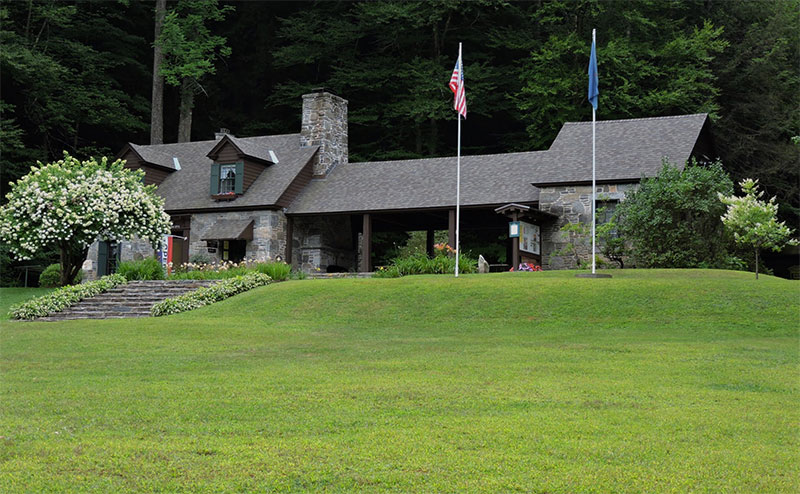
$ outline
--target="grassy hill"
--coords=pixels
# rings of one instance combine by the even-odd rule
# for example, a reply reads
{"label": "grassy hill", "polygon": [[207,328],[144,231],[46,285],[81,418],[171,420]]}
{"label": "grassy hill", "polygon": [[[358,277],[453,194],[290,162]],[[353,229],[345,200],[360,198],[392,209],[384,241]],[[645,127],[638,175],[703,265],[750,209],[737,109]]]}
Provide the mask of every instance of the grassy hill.
{"label": "grassy hill", "polygon": [[623,270],[609,280],[576,279],[570,272],[510,273],[454,278],[425,276],[383,280],[304,280],[264,287],[194,312],[158,319],[49,323],[1,323],[0,488],[3,492],[93,491],[426,492],[797,492],[800,488],[800,345],[800,283],[765,276],[756,281],[750,273],[696,270]]}

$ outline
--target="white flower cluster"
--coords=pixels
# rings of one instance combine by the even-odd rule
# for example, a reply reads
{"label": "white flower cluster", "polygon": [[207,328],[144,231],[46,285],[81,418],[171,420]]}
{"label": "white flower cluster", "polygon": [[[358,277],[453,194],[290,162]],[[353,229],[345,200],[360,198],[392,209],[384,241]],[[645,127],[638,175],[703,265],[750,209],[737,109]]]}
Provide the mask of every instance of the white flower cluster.
{"label": "white flower cluster", "polygon": [[5,196],[9,202],[0,208],[0,239],[9,245],[16,258],[25,259],[46,247],[67,243],[76,251],[84,249],[97,239],[124,239],[136,236],[148,240],[154,245],[158,244],[164,235],[170,232],[171,220],[163,209],[164,200],[155,194],[155,186],[144,186],[143,171],[124,168],[124,162],[120,160],[110,163],[104,156],[99,162],[93,158],[83,162],[65,153],[64,160],[32,168],[30,173],[11,185],[11,192]]}
{"label": "white flower cluster", "polygon": [[244,275],[226,279],[207,287],[200,288],[192,292],[164,300],[154,305],[151,309],[151,315],[155,317],[178,313],[198,308],[224,299],[248,290],[271,283],[272,279],[267,275],[260,273],[251,273]]}
{"label": "white flower cluster", "polygon": [[126,282],[125,278],[119,274],[112,274],[91,282],[78,285],[66,286],[42,296],[11,307],[9,314],[16,319],[30,320],[39,317],[43,317],[53,313],[59,312],[84,299],[100,294]]}

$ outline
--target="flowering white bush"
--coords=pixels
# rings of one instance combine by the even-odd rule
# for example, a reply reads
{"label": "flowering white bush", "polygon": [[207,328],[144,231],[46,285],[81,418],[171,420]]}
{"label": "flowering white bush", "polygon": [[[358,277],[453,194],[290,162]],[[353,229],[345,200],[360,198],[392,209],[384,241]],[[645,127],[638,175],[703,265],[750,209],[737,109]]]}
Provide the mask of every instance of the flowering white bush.
{"label": "flowering white bush", "polygon": [[777,251],[787,244],[797,245],[797,240],[791,239],[792,230],[783,223],[777,221],[778,206],[775,202],[775,196],[766,202],[761,199],[763,192],[758,190],[758,181],[748,178],[739,183],[745,195],[743,197],[719,195],[720,200],[727,205],[727,210],[721,219],[726,228],[732,232],[736,243],[754,248],[756,265],[756,278],[758,278],[758,257],[760,249],[767,248]]}
{"label": "flowering white bush", "polygon": [[124,239],[136,236],[148,240],[155,246],[170,232],[171,220],[163,209],[164,200],[155,194],[155,186],[144,186],[143,181],[144,171],[125,169],[122,159],[110,163],[105,156],[99,162],[93,158],[82,162],[65,152],[63,160],[32,168],[30,173],[11,185],[11,191],[6,197],[9,202],[0,208],[0,238],[17,258],[26,259],[39,251],[54,245],[61,251],[62,285],[70,283],[81,267],[90,246],[96,239]]}
{"label": "flowering white bush", "polygon": [[198,308],[224,299],[259,286],[270,284],[272,280],[269,276],[261,273],[251,273],[223,280],[208,287],[202,287],[192,292],[164,300],[154,305],[151,309],[151,315],[155,317],[177,313]]}
{"label": "flowering white bush", "polygon": [[112,274],[91,282],[72,286],[65,286],[45,295],[11,307],[10,315],[16,319],[24,319],[28,320],[46,316],[52,313],[59,312],[72,305],[86,298],[92,297],[109,290],[121,284],[126,283],[126,279],[120,274]]}

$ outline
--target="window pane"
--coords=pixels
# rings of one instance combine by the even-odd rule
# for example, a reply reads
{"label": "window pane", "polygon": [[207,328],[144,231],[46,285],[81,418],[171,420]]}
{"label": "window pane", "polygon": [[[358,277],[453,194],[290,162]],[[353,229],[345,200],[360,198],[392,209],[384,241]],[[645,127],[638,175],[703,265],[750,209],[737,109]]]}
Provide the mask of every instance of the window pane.
{"label": "window pane", "polygon": [[219,193],[230,193],[235,191],[235,187],[236,165],[222,165],[220,168],[220,182]]}

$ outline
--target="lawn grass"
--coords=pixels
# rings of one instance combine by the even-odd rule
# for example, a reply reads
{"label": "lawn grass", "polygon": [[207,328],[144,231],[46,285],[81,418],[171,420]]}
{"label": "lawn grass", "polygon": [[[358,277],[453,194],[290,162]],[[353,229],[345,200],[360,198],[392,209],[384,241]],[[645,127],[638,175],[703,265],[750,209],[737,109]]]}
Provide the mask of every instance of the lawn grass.
{"label": "lawn grass", "polygon": [[576,279],[571,272],[509,273],[485,275],[291,281],[260,288],[197,311],[156,319],[50,323],[2,322],[0,492],[102,491],[309,492],[798,492],[800,488],[800,283],[764,276],[754,281],[752,273],[697,270],[623,270],[606,280]]}
{"label": "lawn grass", "polygon": [[29,300],[29,299],[41,296],[53,290],[53,288],[28,288],[11,287],[7,288],[0,288],[0,320],[8,320],[10,307],[15,304]]}

